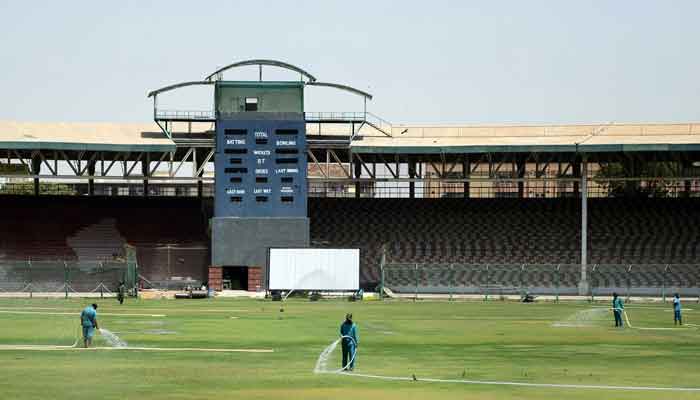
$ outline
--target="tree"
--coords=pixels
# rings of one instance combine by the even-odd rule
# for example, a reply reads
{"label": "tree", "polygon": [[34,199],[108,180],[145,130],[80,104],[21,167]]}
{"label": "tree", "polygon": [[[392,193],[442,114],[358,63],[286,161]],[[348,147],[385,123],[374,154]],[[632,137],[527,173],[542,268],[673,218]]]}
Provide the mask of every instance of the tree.
{"label": "tree", "polygon": [[[635,165],[633,162],[627,165],[620,163],[613,163],[601,164],[600,169],[596,173],[593,179],[596,183],[604,188],[608,193],[608,197],[617,197],[624,196],[633,197],[637,196],[642,197],[667,197],[670,191],[670,181],[680,176],[678,165],[673,162],[664,161],[662,162],[646,162]],[[639,178],[639,180],[633,180],[629,181],[619,180],[621,178]],[[641,185],[642,181],[645,185]]]}

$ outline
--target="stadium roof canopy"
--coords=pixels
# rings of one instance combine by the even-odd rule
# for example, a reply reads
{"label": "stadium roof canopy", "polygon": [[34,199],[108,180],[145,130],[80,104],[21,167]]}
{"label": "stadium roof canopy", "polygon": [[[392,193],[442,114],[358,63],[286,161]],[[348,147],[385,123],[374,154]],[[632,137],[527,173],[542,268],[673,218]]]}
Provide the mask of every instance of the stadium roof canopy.
{"label": "stadium roof canopy", "polygon": [[146,152],[162,152],[173,151],[177,148],[175,142],[165,136],[155,123],[138,124],[118,123],[50,123],[28,122],[0,121],[0,148],[19,150],[62,150],[67,151]]}
{"label": "stadium roof canopy", "polygon": [[681,124],[601,124],[593,125],[489,126],[411,126],[407,125],[391,126],[391,136],[371,132],[371,127],[363,127],[358,139],[351,144],[353,151],[364,153],[386,153],[419,154],[444,153],[528,152],[623,152],[646,151],[693,151],[700,150],[700,123],[683,123]]}
{"label": "stadium roof canopy", "polygon": [[[405,125],[382,126],[383,132],[368,124],[362,126],[351,145],[352,151],[360,153],[395,154],[502,153],[545,152],[590,152],[681,151],[700,151],[700,123],[680,123],[676,124],[609,124],[524,126],[510,125],[475,126],[439,126]],[[166,152],[176,150],[176,143],[164,135],[155,123],[138,124],[130,123],[55,123],[0,121],[0,149],[88,151]],[[339,136],[348,137],[348,128],[328,124],[323,126],[309,121],[307,125],[307,135]]]}

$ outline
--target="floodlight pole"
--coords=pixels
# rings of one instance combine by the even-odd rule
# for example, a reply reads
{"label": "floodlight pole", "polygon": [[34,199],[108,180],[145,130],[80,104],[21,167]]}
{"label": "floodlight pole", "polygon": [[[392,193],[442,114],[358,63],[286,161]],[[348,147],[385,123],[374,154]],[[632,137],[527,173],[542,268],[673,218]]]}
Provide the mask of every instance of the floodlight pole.
{"label": "floodlight pole", "polygon": [[587,160],[585,154],[581,161],[581,275],[579,285],[579,295],[586,295],[589,291],[589,286],[587,278],[587,199],[588,192],[587,183]]}

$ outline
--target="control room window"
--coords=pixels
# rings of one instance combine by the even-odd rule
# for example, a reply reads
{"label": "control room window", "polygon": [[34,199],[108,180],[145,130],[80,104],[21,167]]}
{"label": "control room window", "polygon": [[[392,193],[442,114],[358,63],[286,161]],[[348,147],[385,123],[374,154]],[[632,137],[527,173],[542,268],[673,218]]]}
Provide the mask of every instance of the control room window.
{"label": "control room window", "polygon": [[246,97],[245,100],[245,111],[258,111],[258,98],[256,97]]}

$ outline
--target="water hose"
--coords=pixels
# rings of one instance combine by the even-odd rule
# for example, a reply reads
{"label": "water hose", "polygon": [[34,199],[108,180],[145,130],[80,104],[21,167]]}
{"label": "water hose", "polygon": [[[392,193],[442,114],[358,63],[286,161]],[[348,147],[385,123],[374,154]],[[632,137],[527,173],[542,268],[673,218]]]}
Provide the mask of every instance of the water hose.
{"label": "water hose", "polygon": [[338,373],[346,371],[349,366],[353,363],[356,357],[357,351],[357,347],[358,349],[357,343],[353,337],[345,335],[341,335],[341,337],[337,340],[340,341],[346,338],[351,340],[353,342],[354,346],[353,345],[354,351],[351,357],[351,358],[345,366],[333,372]]}

